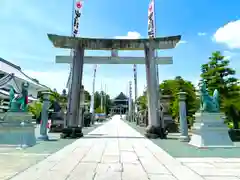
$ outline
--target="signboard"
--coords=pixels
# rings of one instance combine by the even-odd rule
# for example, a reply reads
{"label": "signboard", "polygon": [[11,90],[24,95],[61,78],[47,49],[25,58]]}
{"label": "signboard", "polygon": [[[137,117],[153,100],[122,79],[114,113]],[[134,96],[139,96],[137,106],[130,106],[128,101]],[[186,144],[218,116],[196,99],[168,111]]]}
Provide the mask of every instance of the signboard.
{"label": "signboard", "polygon": [[95,118],[98,119],[105,119],[106,118],[106,114],[104,113],[97,113],[96,115],[95,113]]}

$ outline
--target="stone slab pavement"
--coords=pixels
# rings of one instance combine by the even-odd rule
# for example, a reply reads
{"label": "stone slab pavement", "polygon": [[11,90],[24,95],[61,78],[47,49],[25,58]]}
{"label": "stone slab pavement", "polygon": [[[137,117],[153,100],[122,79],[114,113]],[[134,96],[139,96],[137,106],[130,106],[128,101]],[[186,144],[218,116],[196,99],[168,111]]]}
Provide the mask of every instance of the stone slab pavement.
{"label": "stone slab pavement", "polygon": [[[40,141],[38,140],[36,145],[35,146],[24,149],[17,149],[16,146],[12,146],[0,145],[0,180],[3,180],[8,179],[18,173],[32,166],[45,159],[49,156],[53,154],[61,149],[77,140],[75,139],[60,139],[60,133],[48,133],[48,134],[50,141]],[[85,135],[87,134],[98,127],[105,123],[99,123],[95,122],[91,127],[84,127],[83,130],[83,134]],[[40,137],[40,128],[38,125],[35,130],[36,137]]]}
{"label": "stone slab pavement", "polygon": [[[210,171],[203,162],[187,159],[176,159],[172,157],[151,141],[143,137],[143,136],[120,119],[120,116],[114,116],[110,121],[99,127],[87,135],[62,149],[44,160],[11,178],[13,180],[38,180],[42,179],[49,180],[213,180],[217,179],[232,180],[239,180],[240,170],[237,173],[238,161],[236,158],[233,162],[228,163],[228,160],[222,159],[221,163],[215,163]],[[206,168],[208,172],[215,172],[210,174],[201,169],[202,166]],[[226,168],[228,173],[224,173]],[[224,167],[224,163],[229,165],[225,166]],[[194,163],[197,163],[196,167]]]}
{"label": "stone slab pavement", "polygon": [[184,165],[188,167],[195,172],[203,177],[207,180],[239,180],[240,178],[240,158],[177,158],[177,160],[181,162]]}

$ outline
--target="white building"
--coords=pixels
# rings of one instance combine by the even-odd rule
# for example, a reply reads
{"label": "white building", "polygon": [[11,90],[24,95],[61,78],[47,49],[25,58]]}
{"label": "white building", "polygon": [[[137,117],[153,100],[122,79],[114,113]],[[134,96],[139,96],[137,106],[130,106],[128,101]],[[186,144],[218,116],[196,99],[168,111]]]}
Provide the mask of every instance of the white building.
{"label": "white building", "polygon": [[11,85],[14,89],[16,93],[16,95],[21,92],[21,85],[24,81],[29,83],[29,87],[28,92],[29,96],[28,100],[33,101],[37,99],[38,92],[42,91],[49,90],[49,88],[39,83],[37,80],[30,77],[24,73],[22,71],[20,67],[13,64],[1,58],[0,59],[0,97],[1,101],[5,101],[1,103],[1,108],[5,109],[4,106],[8,107],[7,106],[8,101],[9,97],[9,89],[10,89],[9,85]]}

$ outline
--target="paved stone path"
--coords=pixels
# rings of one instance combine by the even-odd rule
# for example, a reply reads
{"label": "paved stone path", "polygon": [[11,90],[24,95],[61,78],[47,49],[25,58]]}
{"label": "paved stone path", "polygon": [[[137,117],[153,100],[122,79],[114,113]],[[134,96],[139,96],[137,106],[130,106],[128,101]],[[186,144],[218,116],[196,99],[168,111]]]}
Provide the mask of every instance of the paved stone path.
{"label": "paved stone path", "polygon": [[179,161],[184,165],[188,167],[197,173],[202,176],[207,180],[240,180],[240,158],[178,158]]}
{"label": "paved stone path", "polygon": [[[226,180],[240,180],[239,176],[240,172],[237,175],[237,171],[229,171],[229,174],[221,174],[221,169],[219,172],[217,167],[215,167],[215,173],[210,177],[204,173],[200,176],[198,168],[190,164],[190,168],[188,163],[189,159],[179,159],[179,161],[175,159],[149,140],[144,138],[143,136],[121,120],[119,116],[114,116],[112,120],[99,127],[84,137],[67,146],[56,153],[48,157],[44,160],[12,178],[12,180],[38,180],[42,179],[49,180],[150,180],[214,180],[216,179],[221,180],[220,176]],[[197,165],[201,166],[201,163]]]}

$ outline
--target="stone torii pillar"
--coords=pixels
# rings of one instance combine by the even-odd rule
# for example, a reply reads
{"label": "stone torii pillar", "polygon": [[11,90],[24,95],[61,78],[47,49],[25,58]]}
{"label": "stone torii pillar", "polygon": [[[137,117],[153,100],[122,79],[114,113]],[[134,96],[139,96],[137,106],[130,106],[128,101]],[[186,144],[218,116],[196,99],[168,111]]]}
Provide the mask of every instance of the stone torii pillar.
{"label": "stone torii pillar", "polygon": [[68,119],[67,123],[67,127],[63,129],[61,136],[63,138],[69,137],[74,138],[82,137],[83,136],[82,129],[82,118],[81,113],[79,113],[80,106],[80,102],[82,83],[83,62],[84,52],[84,48],[79,45],[77,45],[74,52],[73,65],[71,91],[69,95],[70,101],[67,113],[67,119]]}
{"label": "stone torii pillar", "polygon": [[163,132],[160,121],[160,119],[158,111],[158,104],[157,93],[156,88],[157,90],[156,71],[156,63],[154,62],[153,55],[154,52],[152,47],[150,43],[148,46],[145,46],[146,69],[147,87],[148,108],[148,123],[149,121],[146,131],[146,137],[152,138],[156,138],[158,137],[163,138],[164,135],[162,134]]}

